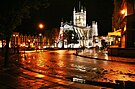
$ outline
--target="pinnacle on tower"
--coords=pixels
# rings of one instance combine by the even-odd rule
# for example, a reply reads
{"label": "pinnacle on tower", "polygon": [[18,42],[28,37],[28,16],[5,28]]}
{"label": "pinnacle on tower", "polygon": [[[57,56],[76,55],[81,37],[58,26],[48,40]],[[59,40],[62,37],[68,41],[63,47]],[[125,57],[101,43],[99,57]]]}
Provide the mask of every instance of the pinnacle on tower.
{"label": "pinnacle on tower", "polygon": [[86,11],[86,8],[84,6],[84,11]]}
{"label": "pinnacle on tower", "polygon": [[81,6],[81,12],[83,12],[83,6]]}
{"label": "pinnacle on tower", "polygon": [[75,6],[73,11],[77,11],[75,9]]}
{"label": "pinnacle on tower", "polygon": [[63,19],[62,17],[61,23],[61,27],[63,27]]}

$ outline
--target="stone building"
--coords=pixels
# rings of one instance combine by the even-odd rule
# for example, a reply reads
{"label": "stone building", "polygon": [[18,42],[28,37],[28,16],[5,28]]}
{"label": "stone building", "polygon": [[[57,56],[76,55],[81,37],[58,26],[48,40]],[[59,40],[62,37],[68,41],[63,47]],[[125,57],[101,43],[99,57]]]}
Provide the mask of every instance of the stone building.
{"label": "stone building", "polygon": [[72,45],[77,45],[79,47],[83,47],[81,46],[86,47],[90,47],[94,46],[93,41],[93,37],[98,36],[98,27],[97,22],[93,21],[91,26],[88,26],[86,20],[87,19],[86,16],[86,8],[82,5],[81,5],[79,1],[79,6],[78,8],[74,7],[73,12],[73,20],[70,22],[69,23],[67,22],[62,21],[61,24],[60,31],[58,39],[58,47],[62,47],[62,45],[67,45],[65,46],[69,47],[67,46],[72,44],[66,44],[66,40],[64,39],[63,41],[62,37],[63,39],[63,33],[67,30],[74,30],[77,34],[79,39],[78,40],[79,43],[78,44],[74,44]]}
{"label": "stone building", "polygon": [[[126,48],[135,48],[135,41],[134,37],[135,33],[135,0],[114,0],[114,10],[112,20],[112,29],[114,30],[114,34],[111,35],[118,36],[116,37],[121,39],[117,39],[115,40],[119,42],[119,47]],[[120,35],[115,34],[117,33]]]}
{"label": "stone building", "polygon": [[12,37],[11,35],[10,43],[11,47],[18,47],[16,46],[23,47],[37,48],[41,49],[39,48],[45,48],[43,47],[47,46],[47,42],[46,37],[41,34],[37,35],[24,35],[20,34],[17,32],[13,32]]}

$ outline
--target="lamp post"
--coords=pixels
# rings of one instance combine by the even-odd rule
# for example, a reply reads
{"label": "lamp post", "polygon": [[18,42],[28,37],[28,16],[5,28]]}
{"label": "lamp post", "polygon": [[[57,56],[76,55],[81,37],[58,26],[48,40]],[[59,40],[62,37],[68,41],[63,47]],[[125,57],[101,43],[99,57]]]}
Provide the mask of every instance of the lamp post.
{"label": "lamp post", "polygon": [[[44,28],[44,24],[43,23],[39,23],[38,26],[39,29],[43,30]],[[42,37],[42,33],[43,32],[39,33],[40,41],[40,49],[41,47],[42,42],[41,44]]]}
{"label": "lamp post", "polygon": [[[17,51],[17,54],[19,52],[18,41],[17,37],[18,39],[18,34],[14,33],[16,34],[13,34],[14,40],[14,55],[16,52]],[[16,50],[16,49],[17,49],[17,50]]]}
{"label": "lamp post", "polygon": [[40,47],[41,49],[42,41],[42,34],[41,33],[39,34],[40,40]]}

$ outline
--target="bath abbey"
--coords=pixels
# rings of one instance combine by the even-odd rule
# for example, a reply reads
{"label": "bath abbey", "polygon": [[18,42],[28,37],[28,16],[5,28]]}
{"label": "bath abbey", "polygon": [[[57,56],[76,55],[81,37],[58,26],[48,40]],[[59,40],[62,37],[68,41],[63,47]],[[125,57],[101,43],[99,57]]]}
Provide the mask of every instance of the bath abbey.
{"label": "bath abbey", "polygon": [[[78,47],[76,48],[81,47],[93,47],[94,45],[94,41],[93,43],[94,37],[98,36],[98,27],[97,22],[93,21],[92,22],[91,26],[90,24],[89,26],[86,22],[87,17],[86,16],[86,8],[83,6],[79,6],[78,8],[74,7],[73,12],[73,17],[72,21],[68,22],[64,22],[63,19],[61,22],[60,31],[58,39],[58,47],[65,47],[63,48],[70,47],[74,48]],[[70,31],[73,33],[69,33],[71,36],[70,40],[75,39],[76,37],[77,42],[68,42],[68,39],[66,39],[65,34],[66,32],[70,32]]]}

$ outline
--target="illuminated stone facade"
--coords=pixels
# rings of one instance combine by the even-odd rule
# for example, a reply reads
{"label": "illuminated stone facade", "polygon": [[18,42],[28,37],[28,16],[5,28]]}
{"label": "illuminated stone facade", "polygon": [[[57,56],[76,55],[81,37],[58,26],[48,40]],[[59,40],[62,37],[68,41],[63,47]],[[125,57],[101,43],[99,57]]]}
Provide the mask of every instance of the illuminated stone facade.
{"label": "illuminated stone facade", "polygon": [[97,22],[93,21],[91,26],[88,26],[86,23],[86,8],[82,6],[81,6],[80,10],[77,11],[74,6],[73,13],[73,21],[70,22],[70,23],[62,21],[61,24],[60,31],[58,39],[58,47],[63,47],[64,44],[64,47],[68,47],[70,45],[71,47],[71,44],[66,44],[66,40],[64,39],[62,38],[64,38],[63,35],[66,30],[74,30],[77,34],[79,39],[78,40],[79,43],[77,44],[73,44],[73,47],[91,47],[96,45],[93,43],[93,38],[94,36],[98,36],[98,27]]}
{"label": "illuminated stone facade", "polygon": [[119,46],[119,47],[126,48],[135,48],[135,41],[134,37],[135,33],[135,19],[134,21],[135,17],[135,0],[114,0],[114,11],[112,19],[112,27],[114,30],[114,32],[118,31],[116,32],[120,31],[120,33],[121,33],[119,37],[122,38],[118,41],[120,41]]}
{"label": "illuminated stone facade", "polygon": [[29,35],[24,35],[17,33],[19,32],[14,32],[11,37],[10,41],[11,45],[11,47],[18,47],[16,46],[25,47],[38,48],[42,48],[46,46],[47,44],[47,42],[46,37],[42,36],[43,35],[38,35],[34,36],[33,34],[33,36]]}

